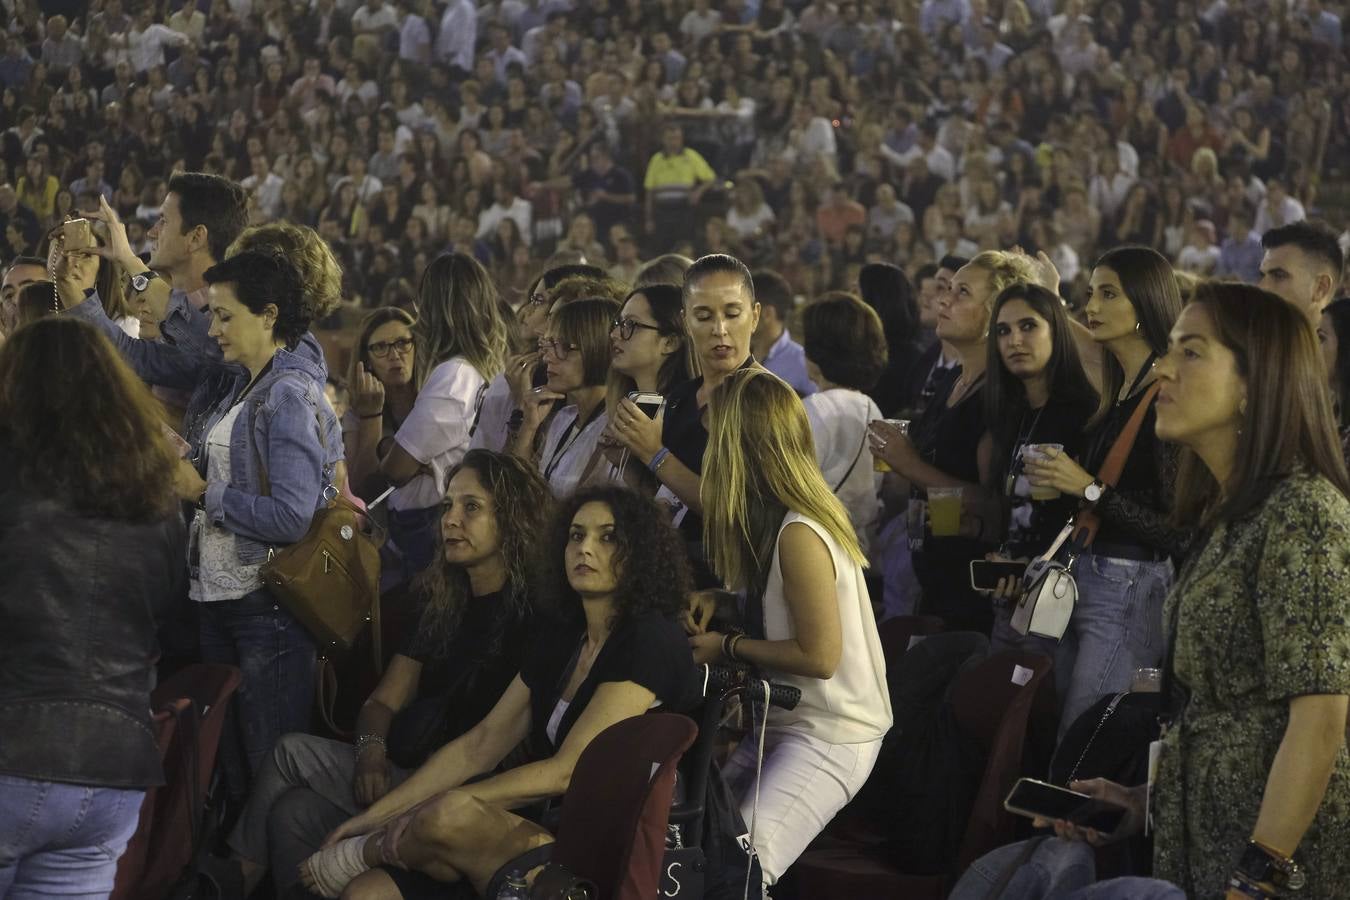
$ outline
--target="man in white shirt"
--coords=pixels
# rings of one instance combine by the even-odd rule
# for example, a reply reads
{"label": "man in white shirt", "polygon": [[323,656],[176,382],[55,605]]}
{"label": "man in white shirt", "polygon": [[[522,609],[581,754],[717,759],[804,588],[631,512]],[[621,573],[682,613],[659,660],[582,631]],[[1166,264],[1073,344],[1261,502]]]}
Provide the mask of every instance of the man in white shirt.
{"label": "man in white shirt", "polygon": [[472,0],[451,0],[441,19],[435,47],[435,54],[437,58],[461,70],[466,75],[473,69],[474,48],[477,35],[477,10]]}
{"label": "man in white shirt", "polygon": [[566,14],[556,11],[549,14],[546,23],[529,30],[522,39],[521,47],[531,67],[538,62],[540,51],[551,43],[559,53],[560,58],[565,58],[567,47],[565,33]]}
{"label": "man in white shirt", "polygon": [[1278,178],[1272,177],[1267,181],[1265,198],[1258,208],[1255,221],[1254,230],[1263,234],[1271,229],[1304,220],[1306,216],[1306,211],[1302,203],[1288,195],[1284,183]]}
{"label": "man in white shirt", "polygon": [[152,7],[147,6],[138,13],[131,29],[123,35],[109,35],[109,41],[114,46],[124,46],[127,50],[129,59],[135,72],[142,75],[151,69],[165,64],[164,46],[182,46],[190,41],[189,37],[153,21],[154,12]]}
{"label": "man in white shirt", "polygon": [[897,153],[883,142],[878,148],[879,152],[889,160],[903,168],[907,168],[913,159],[920,157],[925,160],[929,172],[940,177],[946,181],[953,181],[956,175],[956,164],[953,155],[937,141],[937,128],[932,122],[927,120],[919,124],[918,140],[906,153]]}
{"label": "man in white shirt", "polygon": [[513,64],[519,64],[523,70],[528,67],[528,60],[523,52],[510,44],[510,31],[506,26],[493,23],[489,28],[491,47],[485,55],[492,61],[496,80],[503,85],[507,82],[508,68]]}
{"label": "man in white shirt", "polygon": [[285,180],[271,171],[269,162],[265,154],[256,154],[251,159],[251,175],[240,182],[240,186],[251,195],[255,211],[265,221],[273,221],[281,216],[281,195]]}
{"label": "man in white shirt", "polygon": [[380,0],[368,0],[365,4],[353,13],[351,22],[353,34],[358,36],[367,34],[381,37],[389,32],[397,29],[399,24],[398,14],[394,7]]}
{"label": "man in white shirt", "polygon": [[399,58],[421,65],[429,64],[431,60],[432,37],[430,24],[432,20],[433,10],[430,0],[404,0],[400,5],[400,13],[404,16],[399,33]]}
{"label": "man in white shirt", "polygon": [[503,219],[511,218],[517,225],[524,243],[528,245],[532,243],[532,204],[518,195],[518,187],[510,177],[503,177],[497,181],[494,189],[495,203],[480,214],[476,238],[482,240],[490,238]]}

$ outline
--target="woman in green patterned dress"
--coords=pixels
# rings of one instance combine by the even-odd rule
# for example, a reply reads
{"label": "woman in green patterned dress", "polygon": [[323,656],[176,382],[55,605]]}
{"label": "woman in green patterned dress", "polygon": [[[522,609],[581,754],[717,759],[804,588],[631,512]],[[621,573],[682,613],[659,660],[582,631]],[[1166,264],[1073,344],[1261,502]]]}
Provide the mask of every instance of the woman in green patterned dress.
{"label": "woman in green patterned dress", "polygon": [[[1192,900],[1256,897],[1350,898],[1350,759],[1344,746],[1350,678],[1350,487],[1314,335],[1302,314],[1273,295],[1243,284],[1203,284],[1172,330],[1169,353],[1158,364],[1157,434],[1184,447],[1174,510],[1181,524],[1197,529],[1197,541],[1163,610],[1170,655],[1171,707],[1180,712],[1164,736],[1154,800],[1154,875],[1180,886]],[[1132,808],[1124,826],[1108,838],[1056,822],[1059,834],[1108,843],[1141,826],[1144,790],[1095,780],[1071,786]]]}

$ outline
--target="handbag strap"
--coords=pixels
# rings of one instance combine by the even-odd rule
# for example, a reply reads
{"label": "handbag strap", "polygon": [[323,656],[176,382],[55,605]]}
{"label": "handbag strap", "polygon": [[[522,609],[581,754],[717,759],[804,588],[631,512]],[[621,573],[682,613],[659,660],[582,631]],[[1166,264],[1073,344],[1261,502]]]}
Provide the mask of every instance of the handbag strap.
{"label": "handbag strap", "polygon": [[837,493],[847,481],[856,467],[867,444],[868,438],[868,434],[866,426],[864,426],[862,441],[854,458],[848,469],[840,480],[833,488],[831,493]]}
{"label": "handbag strap", "polygon": [[[1099,472],[1098,479],[1109,487],[1115,486],[1123,470],[1125,464],[1136,443],[1145,418],[1162,385],[1156,381],[1145,389],[1134,411],[1109,451]],[[1091,507],[1081,511],[1075,518],[1074,546],[1080,552],[1090,547],[1100,527],[1100,518]]]}

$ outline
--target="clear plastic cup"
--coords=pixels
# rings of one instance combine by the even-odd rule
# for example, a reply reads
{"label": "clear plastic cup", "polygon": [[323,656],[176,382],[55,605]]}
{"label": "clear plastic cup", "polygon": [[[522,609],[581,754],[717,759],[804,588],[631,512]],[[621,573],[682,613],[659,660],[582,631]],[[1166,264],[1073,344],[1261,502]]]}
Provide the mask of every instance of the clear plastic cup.
{"label": "clear plastic cup", "polygon": [[962,505],[962,487],[934,487],[927,491],[930,528],[934,537],[953,537],[959,535]]}
{"label": "clear plastic cup", "polygon": [[[885,419],[883,421],[890,425],[897,427],[903,434],[908,435],[909,432],[910,420],[904,419]],[[875,472],[892,472],[891,467],[879,456],[873,455],[873,467]]]}
{"label": "clear plastic cup", "polygon": [[[1063,452],[1063,445],[1056,443],[1043,443],[1039,444],[1026,444],[1022,446],[1021,451],[1023,461],[1034,460],[1042,460],[1048,458],[1048,451]],[[1058,499],[1062,493],[1053,487],[1032,485],[1030,491],[1030,497],[1034,500],[1042,501]]]}

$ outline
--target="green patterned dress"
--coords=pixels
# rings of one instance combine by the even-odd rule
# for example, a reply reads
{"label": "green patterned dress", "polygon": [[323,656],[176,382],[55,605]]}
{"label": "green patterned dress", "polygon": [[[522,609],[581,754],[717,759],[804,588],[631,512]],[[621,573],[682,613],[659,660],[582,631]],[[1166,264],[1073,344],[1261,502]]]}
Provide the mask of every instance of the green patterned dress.
{"label": "green patterned dress", "polygon": [[[1165,625],[1176,637],[1174,669],[1178,682],[1190,690],[1190,701],[1181,719],[1166,735],[1155,798],[1155,876],[1179,884],[1193,900],[1223,897],[1230,873],[1255,828],[1266,782],[1287,724],[1290,698],[1310,694],[1350,694],[1350,503],[1326,480],[1300,472],[1282,482],[1256,511],[1241,520],[1219,526],[1188,563],[1165,606]],[[1308,874],[1308,886],[1298,895],[1307,898],[1350,898],[1350,757],[1343,746],[1321,807],[1295,856]]]}

